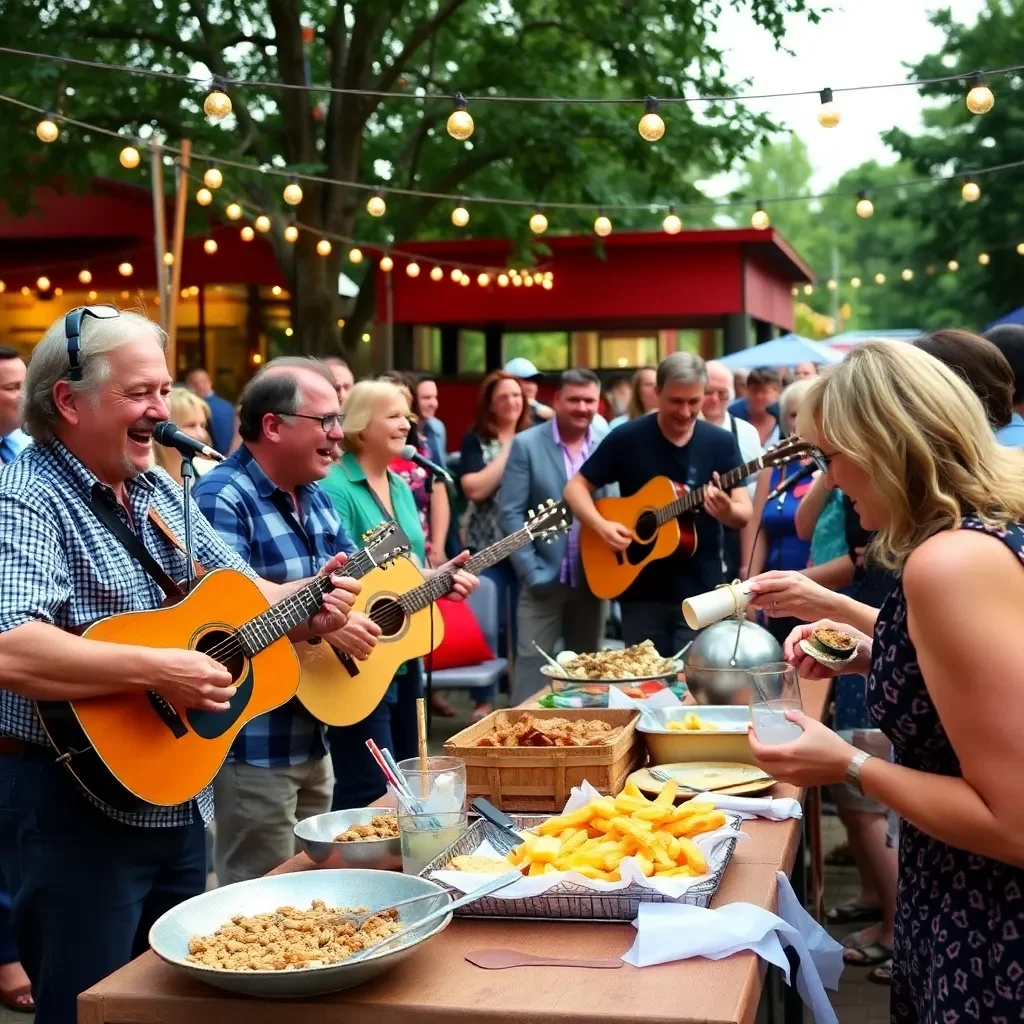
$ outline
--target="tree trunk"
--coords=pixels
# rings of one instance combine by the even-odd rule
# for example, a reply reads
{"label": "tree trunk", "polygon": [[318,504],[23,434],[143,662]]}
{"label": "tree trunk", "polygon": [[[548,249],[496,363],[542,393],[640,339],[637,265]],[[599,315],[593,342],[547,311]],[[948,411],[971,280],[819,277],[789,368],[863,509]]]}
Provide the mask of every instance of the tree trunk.
{"label": "tree trunk", "polygon": [[293,323],[296,328],[296,336],[293,340],[296,349],[303,354],[318,356],[337,355],[341,351],[340,332],[337,323],[340,313],[338,282],[340,254],[336,248],[325,258],[316,252],[316,240],[303,231],[295,245],[291,285]]}

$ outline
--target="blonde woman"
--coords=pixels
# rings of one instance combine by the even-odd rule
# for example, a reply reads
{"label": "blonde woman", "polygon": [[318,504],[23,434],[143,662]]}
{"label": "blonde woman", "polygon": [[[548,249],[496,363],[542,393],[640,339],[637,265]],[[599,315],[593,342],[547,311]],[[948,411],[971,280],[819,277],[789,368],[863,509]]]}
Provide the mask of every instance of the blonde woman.
{"label": "blonde woman", "polygon": [[[208,425],[211,413],[207,403],[185,387],[174,386],[169,393],[167,400],[169,411],[169,418],[187,435],[208,445],[212,444],[208,430]],[[181,455],[174,449],[155,443],[153,447],[156,464],[162,468],[180,485],[181,483]],[[213,461],[201,457],[197,457],[192,460],[196,475],[200,476],[217,464]]]}
{"label": "blonde woman", "polygon": [[[798,741],[769,747],[750,737],[754,756],[777,778],[806,786],[846,782],[900,814],[899,885],[892,973],[892,1021],[898,1024],[943,1024],[947,1021],[1019,1019],[1024,971],[1024,686],[1020,623],[1024,592],[1024,452],[998,445],[978,396],[954,372],[920,349],[902,343],[868,342],[856,349],[809,390],[798,418],[798,433],[820,447],[833,483],[852,498],[865,529],[877,531],[868,554],[901,576],[880,609],[872,637],[839,623],[860,642],[856,659],[841,670],[866,674],[869,711],[894,746],[895,764],[857,750],[820,723],[797,712],[786,713],[805,730]],[[786,640],[785,655],[805,677],[831,674],[797,646],[815,626],[796,628]]]}
{"label": "blonde woman", "polygon": [[631,383],[631,390],[625,413],[614,418],[609,424],[609,429],[613,429],[621,424],[640,417],[653,411],[657,408],[656,379],[657,367],[647,365],[639,368],[634,372]]}

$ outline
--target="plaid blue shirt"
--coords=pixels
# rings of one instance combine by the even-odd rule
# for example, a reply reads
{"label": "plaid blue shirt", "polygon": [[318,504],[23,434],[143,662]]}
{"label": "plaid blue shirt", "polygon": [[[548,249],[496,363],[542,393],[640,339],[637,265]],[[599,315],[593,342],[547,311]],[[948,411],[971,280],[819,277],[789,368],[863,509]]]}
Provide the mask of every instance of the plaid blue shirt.
{"label": "plaid blue shirt", "polygon": [[[346,534],[328,496],[314,483],[296,489],[302,513],[298,515],[291,497],[269,478],[244,443],[226,460],[204,475],[193,490],[199,507],[222,539],[263,578],[278,583],[293,582],[315,575],[332,556],[340,552],[352,554],[356,549]],[[300,764],[326,755],[325,727],[310,715],[295,698],[291,702],[251,721],[239,732],[228,758],[263,767]]]}
{"label": "plaid blue shirt", "polygon": [[[91,510],[91,494],[99,479],[62,444],[31,445],[0,472],[0,633],[31,622],[44,622],[68,630],[123,612],[150,610],[161,605],[166,595]],[[132,526],[146,548],[173,580],[185,578],[185,555],[171,544],[147,517],[151,505],[179,539],[184,537],[182,491],[163,470],[154,469],[125,483],[125,494],[132,510]],[[156,807],[128,815],[89,798],[109,815],[124,824],[149,827],[191,824],[197,809],[205,823],[213,814],[212,787],[208,787],[193,801],[174,807]],[[0,690],[0,734],[45,746],[49,745],[31,701],[7,689]],[[225,545],[196,509],[193,513],[193,556],[208,568],[231,567],[255,579],[255,574]]]}

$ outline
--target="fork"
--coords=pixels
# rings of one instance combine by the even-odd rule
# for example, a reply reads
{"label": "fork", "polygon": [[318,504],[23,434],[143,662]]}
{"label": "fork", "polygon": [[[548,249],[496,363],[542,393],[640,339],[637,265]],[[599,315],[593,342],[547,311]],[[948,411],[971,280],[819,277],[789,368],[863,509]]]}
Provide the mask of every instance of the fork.
{"label": "fork", "polygon": [[447,892],[432,892],[401,901],[382,908],[365,911],[337,912],[324,919],[327,924],[352,923],[358,931],[369,920],[375,916],[425,901],[441,898],[447,899]]}
{"label": "fork", "polygon": [[[744,783],[734,781],[714,786],[710,786],[699,789],[682,782],[674,775],[659,767],[648,768],[648,774],[657,781],[665,783],[675,779],[680,790],[694,794],[702,792],[711,792],[734,787]],[[748,781],[752,782],[760,780],[756,776]]]}

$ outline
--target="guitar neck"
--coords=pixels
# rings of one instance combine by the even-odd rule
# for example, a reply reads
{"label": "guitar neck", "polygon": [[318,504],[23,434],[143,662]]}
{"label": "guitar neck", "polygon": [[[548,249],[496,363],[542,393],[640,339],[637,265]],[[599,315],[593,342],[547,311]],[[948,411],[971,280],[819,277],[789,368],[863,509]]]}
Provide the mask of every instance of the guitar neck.
{"label": "guitar neck", "polygon": [[[672,502],[657,510],[656,515],[658,527],[679,516],[704,504],[708,483],[684,494]],[[753,474],[761,470],[764,465],[764,457],[762,456],[720,476],[720,488],[726,492],[737,486]]]}

